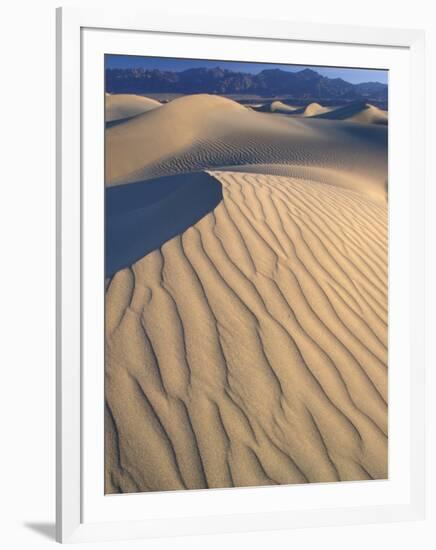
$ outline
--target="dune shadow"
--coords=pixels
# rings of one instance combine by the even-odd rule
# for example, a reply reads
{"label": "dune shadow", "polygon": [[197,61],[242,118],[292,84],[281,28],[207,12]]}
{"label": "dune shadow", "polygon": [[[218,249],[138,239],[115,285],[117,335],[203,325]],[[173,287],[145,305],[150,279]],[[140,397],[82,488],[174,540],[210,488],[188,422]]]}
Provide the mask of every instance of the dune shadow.
{"label": "dune shadow", "polygon": [[152,251],[159,248],[166,242],[186,230],[215,208],[222,201],[222,190],[221,185],[216,178],[204,172],[191,173],[162,177],[137,183],[106,188],[106,277],[110,277],[116,272],[130,265]]}
{"label": "dune shadow", "polygon": [[55,523],[35,522],[27,522],[23,524],[26,528],[34,531],[48,539],[55,541],[56,537],[56,528]]}
{"label": "dune shadow", "polygon": [[[316,115],[316,118],[320,119],[337,120],[349,120],[352,116],[357,115],[369,109],[370,105],[364,101],[355,101],[344,106],[336,108],[329,112]],[[378,125],[388,125],[388,121],[381,118],[374,123]]]}
{"label": "dune shadow", "polygon": [[134,119],[140,117],[138,116],[145,114],[142,112],[140,113],[126,117],[108,121],[105,121],[105,129],[108,129],[128,122]]}
{"label": "dune shadow", "polygon": [[316,118],[322,119],[339,120],[343,120],[368,109],[369,108],[368,104],[364,101],[355,101],[343,106],[333,109],[332,111],[316,115]]}
{"label": "dune shadow", "polygon": [[130,120],[135,117],[126,117],[128,118],[123,118],[105,122],[105,128],[107,129],[117,126],[126,122]]}
{"label": "dune shadow", "polygon": [[388,133],[386,125],[378,124],[371,124],[351,123],[344,123],[342,131],[352,136],[371,143],[383,149],[387,149],[388,141]]}
{"label": "dune shadow", "polygon": [[[272,105],[275,101],[272,101],[255,108],[251,108],[255,111],[258,112],[275,114],[279,114],[289,116],[300,115],[305,113],[306,106],[299,107],[292,110],[287,110],[278,108],[277,110],[272,110]],[[285,107],[289,106],[285,103],[287,102],[282,102]]]}

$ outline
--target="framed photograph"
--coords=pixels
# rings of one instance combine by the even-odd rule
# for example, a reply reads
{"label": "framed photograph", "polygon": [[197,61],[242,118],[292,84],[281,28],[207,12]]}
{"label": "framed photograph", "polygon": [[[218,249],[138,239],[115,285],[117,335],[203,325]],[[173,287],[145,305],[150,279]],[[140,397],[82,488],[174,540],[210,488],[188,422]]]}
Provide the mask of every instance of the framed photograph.
{"label": "framed photograph", "polygon": [[422,31],[300,24],[291,21],[185,18],[122,11],[58,9],[57,77],[58,157],[57,539],[73,542],[420,519],[424,513],[424,173],[423,150],[424,36]]}

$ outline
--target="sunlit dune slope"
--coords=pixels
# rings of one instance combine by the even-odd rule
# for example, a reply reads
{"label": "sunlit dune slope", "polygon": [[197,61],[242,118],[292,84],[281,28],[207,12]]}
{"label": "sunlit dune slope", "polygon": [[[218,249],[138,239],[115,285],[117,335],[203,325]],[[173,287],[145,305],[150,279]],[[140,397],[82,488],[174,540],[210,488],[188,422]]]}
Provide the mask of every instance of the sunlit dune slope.
{"label": "sunlit dune slope", "polygon": [[250,171],[257,165],[277,165],[289,167],[286,175],[301,177],[301,172],[313,167],[318,173],[325,172],[325,181],[330,182],[332,173],[340,174],[338,181],[346,182],[346,186],[371,193],[373,197],[385,200],[387,175],[387,129],[383,126],[352,124],[342,121],[286,116],[276,116],[247,109],[234,101],[217,96],[196,95],[182,97],[151,111],[138,116],[127,122],[107,130],[106,149],[106,185],[123,184],[171,174],[215,168],[223,169],[228,166],[246,167],[245,171]]}
{"label": "sunlit dune slope", "polygon": [[[214,171],[209,173],[222,185],[223,202],[194,225],[127,268],[117,272],[108,285],[106,304],[106,492],[113,493],[387,478],[387,207],[363,193],[304,177],[295,178],[268,174]],[[301,126],[304,145],[306,133],[320,140],[318,126]],[[333,128],[333,136],[341,136],[341,130]]]}
{"label": "sunlit dune slope", "polygon": [[330,112],[333,109],[330,107],[324,107],[317,103],[310,103],[304,110],[303,115],[307,117],[311,117]]}

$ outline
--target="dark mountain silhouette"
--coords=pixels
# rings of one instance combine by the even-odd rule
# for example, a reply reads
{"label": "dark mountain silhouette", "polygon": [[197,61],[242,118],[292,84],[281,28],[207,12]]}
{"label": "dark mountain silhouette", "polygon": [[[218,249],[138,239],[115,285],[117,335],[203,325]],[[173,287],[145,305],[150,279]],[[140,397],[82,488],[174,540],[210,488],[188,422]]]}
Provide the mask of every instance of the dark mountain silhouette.
{"label": "dark mountain silhouette", "polygon": [[376,82],[371,82],[354,85],[340,78],[330,78],[323,76],[311,69],[306,69],[296,72],[284,71],[280,69],[266,69],[257,74],[250,74],[217,68],[198,68],[188,69],[180,72],[140,69],[106,69],[106,91],[112,93],[134,93],[138,94],[157,93],[178,93],[182,94],[199,93],[206,93],[227,95],[244,94],[251,94],[265,97],[284,96],[292,98],[328,99],[350,101],[363,98],[376,100],[380,102],[387,102],[387,85]]}

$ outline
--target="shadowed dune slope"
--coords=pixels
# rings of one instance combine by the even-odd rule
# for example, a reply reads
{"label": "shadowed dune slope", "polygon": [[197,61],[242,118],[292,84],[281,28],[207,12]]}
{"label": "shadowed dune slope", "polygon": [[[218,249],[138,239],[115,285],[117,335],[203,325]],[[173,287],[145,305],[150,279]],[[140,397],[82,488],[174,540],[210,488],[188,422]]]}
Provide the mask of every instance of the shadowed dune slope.
{"label": "shadowed dune slope", "polygon": [[[117,272],[108,284],[106,299],[106,493],[111,493],[377,479],[387,477],[387,204],[374,202],[363,193],[311,179],[252,173],[216,171],[209,173],[222,184],[223,201],[199,221],[126,269]],[[300,126],[302,138],[323,139],[321,120],[317,126]],[[332,134],[340,137],[342,130],[333,124]],[[282,126],[292,136],[295,127]],[[232,107],[235,118],[241,112]],[[148,115],[164,111],[165,106]]]}
{"label": "shadowed dune slope", "polygon": [[207,173],[191,173],[159,178],[126,186],[119,186],[106,189],[106,277],[110,277],[117,271],[128,266],[148,253],[160,247],[168,240],[187,229],[216,207],[222,198],[221,184]]}
{"label": "shadowed dune slope", "polygon": [[106,122],[113,122],[132,117],[138,115],[161,106],[159,101],[149,98],[133,94],[110,94],[106,93],[105,98],[105,118]]}
{"label": "shadowed dune slope", "polygon": [[318,114],[317,118],[336,120],[345,120],[358,123],[366,124],[387,125],[388,123],[388,113],[372,105],[360,102],[356,102],[334,110],[329,112]]}
{"label": "shadowed dune slope", "polygon": [[285,165],[296,169],[295,176],[299,177],[300,168],[314,167],[318,170],[335,171],[346,177],[348,187],[352,186],[385,200],[387,173],[387,129],[381,126],[357,124],[332,120],[320,120],[312,118],[279,116],[249,110],[235,102],[218,96],[195,95],[182,97],[151,111],[138,116],[123,124],[108,129],[106,135],[106,186],[119,185],[172,174],[210,169],[222,169],[227,166],[252,167],[258,165]]}

